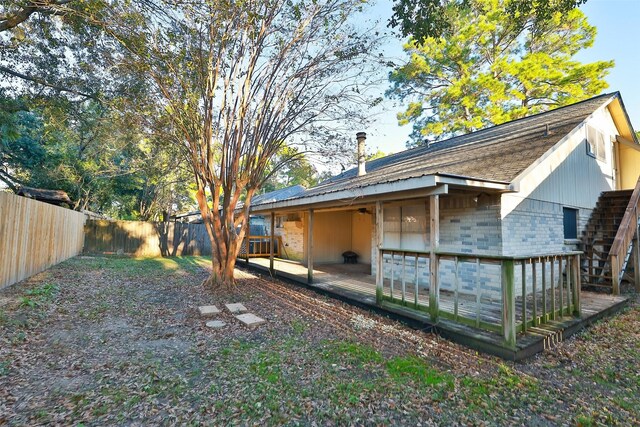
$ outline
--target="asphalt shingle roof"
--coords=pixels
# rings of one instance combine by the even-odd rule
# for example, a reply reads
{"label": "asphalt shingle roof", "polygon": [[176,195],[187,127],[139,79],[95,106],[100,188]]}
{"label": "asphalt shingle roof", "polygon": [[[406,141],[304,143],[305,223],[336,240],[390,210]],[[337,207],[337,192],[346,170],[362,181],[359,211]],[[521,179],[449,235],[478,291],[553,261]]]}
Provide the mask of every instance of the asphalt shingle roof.
{"label": "asphalt shingle roof", "polygon": [[252,205],[275,202],[287,199],[292,198],[299,195],[305,191],[305,187],[301,185],[292,186],[276,190],[260,195],[254,196],[252,199]]}
{"label": "asphalt shingle roof", "polygon": [[[481,180],[509,183],[602,105],[617,94],[605,94],[593,98],[547,112],[534,115],[464,135],[458,136],[422,147],[411,149],[371,161],[366,164],[366,175],[357,177],[357,168],[351,169],[318,185],[287,199],[295,199],[326,194],[343,190],[355,189],[378,184],[387,183],[436,174],[459,176]],[[548,124],[549,134],[545,135]]]}

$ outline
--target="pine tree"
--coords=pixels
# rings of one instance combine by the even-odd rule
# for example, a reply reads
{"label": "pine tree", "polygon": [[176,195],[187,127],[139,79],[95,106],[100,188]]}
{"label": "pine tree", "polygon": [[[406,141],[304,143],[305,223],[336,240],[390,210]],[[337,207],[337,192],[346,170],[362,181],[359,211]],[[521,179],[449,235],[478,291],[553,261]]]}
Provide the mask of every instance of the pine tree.
{"label": "pine tree", "polygon": [[446,37],[427,37],[420,45],[410,38],[403,49],[410,55],[409,61],[389,74],[392,85],[388,94],[408,103],[406,110],[398,114],[399,124],[413,123],[412,145],[419,144],[426,139],[436,140],[456,134],[469,132],[571,103],[596,95],[608,86],[604,79],[614,61],[602,61],[586,64],[576,61],[574,57],[579,51],[592,46],[597,30],[588,23],[583,13],[578,8],[563,14],[558,12],[543,22],[534,19],[512,20],[508,0],[474,0],[470,8],[463,10],[451,8],[450,12],[452,32]]}

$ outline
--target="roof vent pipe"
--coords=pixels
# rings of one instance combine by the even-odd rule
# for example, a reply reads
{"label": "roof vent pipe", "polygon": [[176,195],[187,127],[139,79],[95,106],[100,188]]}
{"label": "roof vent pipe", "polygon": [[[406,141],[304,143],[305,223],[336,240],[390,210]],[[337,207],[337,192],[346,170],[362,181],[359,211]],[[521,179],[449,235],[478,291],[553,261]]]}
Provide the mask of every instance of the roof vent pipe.
{"label": "roof vent pipe", "polygon": [[366,167],[365,165],[366,161],[365,148],[366,132],[359,132],[356,134],[357,142],[357,149],[358,169],[357,176],[362,176],[366,174]]}

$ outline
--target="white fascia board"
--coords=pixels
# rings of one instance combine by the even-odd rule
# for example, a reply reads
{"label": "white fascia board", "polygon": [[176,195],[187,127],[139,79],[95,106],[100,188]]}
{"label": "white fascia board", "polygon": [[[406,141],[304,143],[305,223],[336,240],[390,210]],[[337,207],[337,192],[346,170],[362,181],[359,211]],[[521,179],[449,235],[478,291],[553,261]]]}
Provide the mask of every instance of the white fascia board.
{"label": "white fascia board", "polygon": [[436,182],[440,184],[445,184],[463,187],[481,188],[502,191],[511,191],[510,183],[506,182],[481,180],[475,178],[443,174],[443,175],[436,175]]}
{"label": "white fascia board", "polygon": [[320,203],[335,202],[339,204],[347,203],[352,204],[357,203],[359,199],[417,190],[432,188],[431,194],[446,194],[448,190],[448,185],[481,188],[503,191],[509,191],[509,184],[505,183],[493,182],[461,177],[431,175],[397,181],[371,185],[364,187],[343,190],[314,196],[297,198],[270,203],[250,207],[252,211],[258,212],[315,205]]}
{"label": "white fascia board", "polygon": [[388,193],[410,190],[418,188],[427,188],[436,186],[435,175],[426,176],[399,181],[337,191],[308,197],[303,197],[258,205],[254,208],[259,211],[310,205],[332,201],[350,201],[354,202],[364,197]]}

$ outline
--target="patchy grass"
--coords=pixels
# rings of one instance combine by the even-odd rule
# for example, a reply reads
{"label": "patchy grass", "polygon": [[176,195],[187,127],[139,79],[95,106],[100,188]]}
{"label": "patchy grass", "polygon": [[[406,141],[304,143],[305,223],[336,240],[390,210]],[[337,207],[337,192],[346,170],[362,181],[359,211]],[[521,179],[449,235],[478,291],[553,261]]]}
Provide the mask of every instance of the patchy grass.
{"label": "patchy grass", "polygon": [[370,363],[380,363],[383,359],[379,352],[376,349],[369,345],[352,341],[338,341],[332,340],[325,342],[324,349],[322,357],[329,362],[333,363],[342,362],[353,365],[354,364],[360,365]]}
{"label": "patchy grass", "polygon": [[447,374],[429,365],[422,359],[416,356],[406,356],[404,357],[395,357],[387,362],[386,366],[389,373],[396,380],[403,383],[409,382],[418,384],[422,388],[427,387],[431,387],[443,384],[448,388],[453,388],[454,382],[453,376]]}
{"label": "patchy grass", "polygon": [[26,291],[24,296],[21,297],[20,302],[20,307],[36,308],[41,306],[53,300],[55,296],[59,291],[59,287],[57,285],[47,283]]}
{"label": "patchy grass", "polygon": [[[0,293],[0,424],[120,425],[124,424],[237,425],[327,424],[334,425],[427,425],[636,425],[640,423],[640,310],[635,302],[626,312],[596,325],[548,352],[516,364],[485,356],[423,332],[412,330],[398,323],[287,284],[257,278],[241,280],[233,291],[205,289],[201,286],[209,260],[201,257],[138,259],[118,257],[75,258]],[[250,311],[269,321],[257,329],[245,329],[226,311],[216,317],[229,324],[222,330],[207,329],[197,311],[198,305],[215,304],[221,307],[230,302],[242,302]]]}

